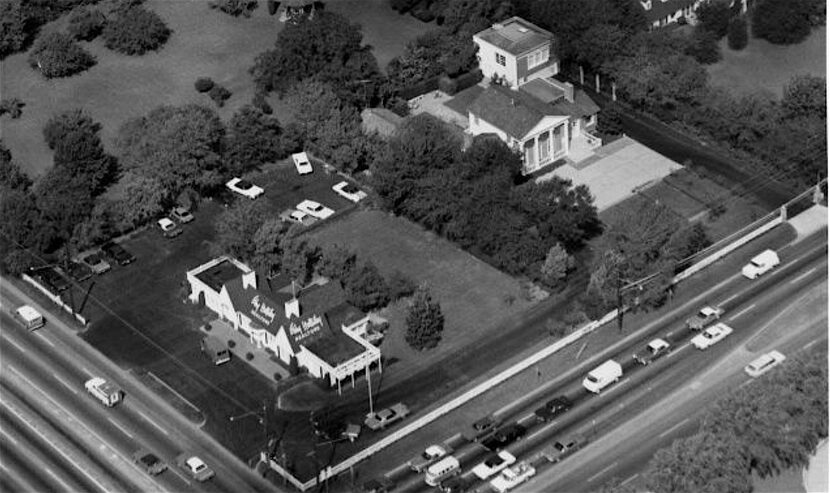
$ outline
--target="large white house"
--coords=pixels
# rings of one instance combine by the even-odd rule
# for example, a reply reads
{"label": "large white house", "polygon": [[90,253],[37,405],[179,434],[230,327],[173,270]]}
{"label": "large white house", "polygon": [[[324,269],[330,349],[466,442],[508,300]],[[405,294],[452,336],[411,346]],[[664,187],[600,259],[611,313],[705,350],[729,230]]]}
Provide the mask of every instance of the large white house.
{"label": "large white house", "polygon": [[338,282],[314,285],[295,293],[291,285],[277,280],[260,279],[256,272],[237,260],[223,255],[187,272],[186,276],[191,289],[189,301],[202,304],[231,324],[232,328],[248,335],[252,344],[275,355],[288,365],[294,357],[299,365],[316,377],[329,379],[330,384],[339,386],[343,380],[363,370],[369,371],[372,363],[378,363],[380,369],[381,354],[378,348],[364,340],[369,321],[368,316],[347,302]]}
{"label": "large white house", "polygon": [[554,52],[554,38],[551,33],[518,17],[512,17],[474,35],[473,40],[478,47],[479,67],[486,80],[491,81],[470,104],[467,108],[468,123],[467,133],[471,135],[494,134],[523,156],[523,174],[532,173],[562,159],[578,161],[592,154],[593,150],[601,145],[601,140],[590,133],[596,125],[599,108],[583,91],[574,88],[572,84],[555,79],[560,67]]}

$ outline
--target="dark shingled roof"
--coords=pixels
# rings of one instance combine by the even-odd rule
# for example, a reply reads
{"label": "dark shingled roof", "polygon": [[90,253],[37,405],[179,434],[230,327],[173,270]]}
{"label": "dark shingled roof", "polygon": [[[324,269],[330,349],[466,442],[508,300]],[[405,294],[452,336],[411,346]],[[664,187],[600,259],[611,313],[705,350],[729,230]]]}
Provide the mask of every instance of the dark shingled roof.
{"label": "dark shingled roof", "polygon": [[514,91],[498,85],[490,85],[470,106],[469,112],[491,124],[515,138],[519,138],[527,134],[545,116],[558,114],[553,107],[544,103],[521,91]]}
{"label": "dark shingled roof", "polygon": [[520,55],[545,43],[553,41],[553,34],[519,17],[513,17],[496,24],[476,34],[476,36],[515,56]]}
{"label": "dark shingled roof", "polygon": [[587,116],[597,114],[600,109],[584,91],[575,88],[574,93],[574,101],[572,102],[563,99],[551,104],[558,114],[566,114],[577,118],[581,118]]}
{"label": "dark shingled roof", "polygon": [[238,267],[232,262],[226,259],[211,267],[197,274],[196,277],[216,292],[220,292],[223,285],[236,278],[240,278],[245,272]]}

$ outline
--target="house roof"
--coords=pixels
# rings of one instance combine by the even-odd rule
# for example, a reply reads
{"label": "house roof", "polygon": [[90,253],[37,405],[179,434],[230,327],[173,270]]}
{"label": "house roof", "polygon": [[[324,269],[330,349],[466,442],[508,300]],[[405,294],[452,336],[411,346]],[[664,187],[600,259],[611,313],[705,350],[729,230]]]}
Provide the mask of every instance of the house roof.
{"label": "house roof", "polygon": [[498,128],[514,138],[521,138],[537,125],[541,119],[547,116],[557,114],[553,107],[535,98],[529,94],[513,90],[493,84],[483,91],[479,96],[470,106],[469,110],[472,114]]}
{"label": "house roof", "polygon": [[597,114],[601,109],[597,105],[583,90],[575,89],[574,94],[573,101],[568,101],[564,98],[559,100],[552,104],[558,114],[566,114],[576,118],[580,118],[591,115]]}
{"label": "house roof", "polygon": [[671,15],[674,15],[677,11],[685,8],[694,6],[697,0],[652,0],[652,5],[651,9],[644,9],[645,15],[648,21],[652,23]]}
{"label": "house roof", "polygon": [[475,36],[515,56],[520,55],[553,40],[553,34],[519,17],[513,17],[504,21],[494,24],[490,27],[476,34]]}
{"label": "house roof", "polygon": [[308,342],[301,342],[307,349],[334,367],[359,355],[365,351],[364,347],[344,333],[337,327],[324,317],[323,322],[323,328],[320,336],[313,339]]}
{"label": "house roof", "polygon": [[220,262],[205,270],[196,274],[196,278],[203,282],[212,289],[217,292],[221,291],[222,286],[234,279],[239,278],[241,284],[241,276],[247,273],[230,260],[226,258]]}
{"label": "house roof", "polygon": [[404,119],[400,116],[389,110],[384,108],[366,108],[361,113],[362,125],[363,131],[368,133],[375,132],[385,137],[390,137],[395,133],[402,123]]}

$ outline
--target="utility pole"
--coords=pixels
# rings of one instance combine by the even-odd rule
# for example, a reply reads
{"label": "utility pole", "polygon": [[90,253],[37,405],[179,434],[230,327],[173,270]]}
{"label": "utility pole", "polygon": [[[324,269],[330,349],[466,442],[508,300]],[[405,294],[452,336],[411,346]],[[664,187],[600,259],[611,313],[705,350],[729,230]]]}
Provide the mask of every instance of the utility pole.
{"label": "utility pole", "polygon": [[622,286],[623,278],[618,276],[617,281],[616,291],[617,303],[617,313],[618,330],[621,334],[623,330],[623,315],[622,292]]}

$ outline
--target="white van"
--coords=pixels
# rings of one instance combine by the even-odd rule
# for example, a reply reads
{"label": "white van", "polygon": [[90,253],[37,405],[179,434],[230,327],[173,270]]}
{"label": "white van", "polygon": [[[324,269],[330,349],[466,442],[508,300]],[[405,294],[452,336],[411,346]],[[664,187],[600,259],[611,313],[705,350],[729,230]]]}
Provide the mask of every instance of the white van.
{"label": "white van", "polygon": [[452,456],[448,456],[427,468],[425,475],[425,483],[430,486],[438,486],[443,480],[460,472],[460,465],[459,460]]}
{"label": "white van", "polygon": [[595,393],[599,393],[602,389],[619,380],[623,373],[621,365],[613,360],[609,360],[591,371],[583,381],[583,386],[589,391]]}
{"label": "white van", "polygon": [[749,279],[753,279],[767,272],[780,264],[780,260],[776,252],[772,250],[766,250],[753,258],[752,258],[749,264],[745,265],[742,270],[743,276]]}
{"label": "white van", "polygon": [[45,325],[44,317],[38,311],[32,307],[27,305],[23,305],[16,309],[13,314],[16,319],[26,328],[31,331],[35,330]]}

